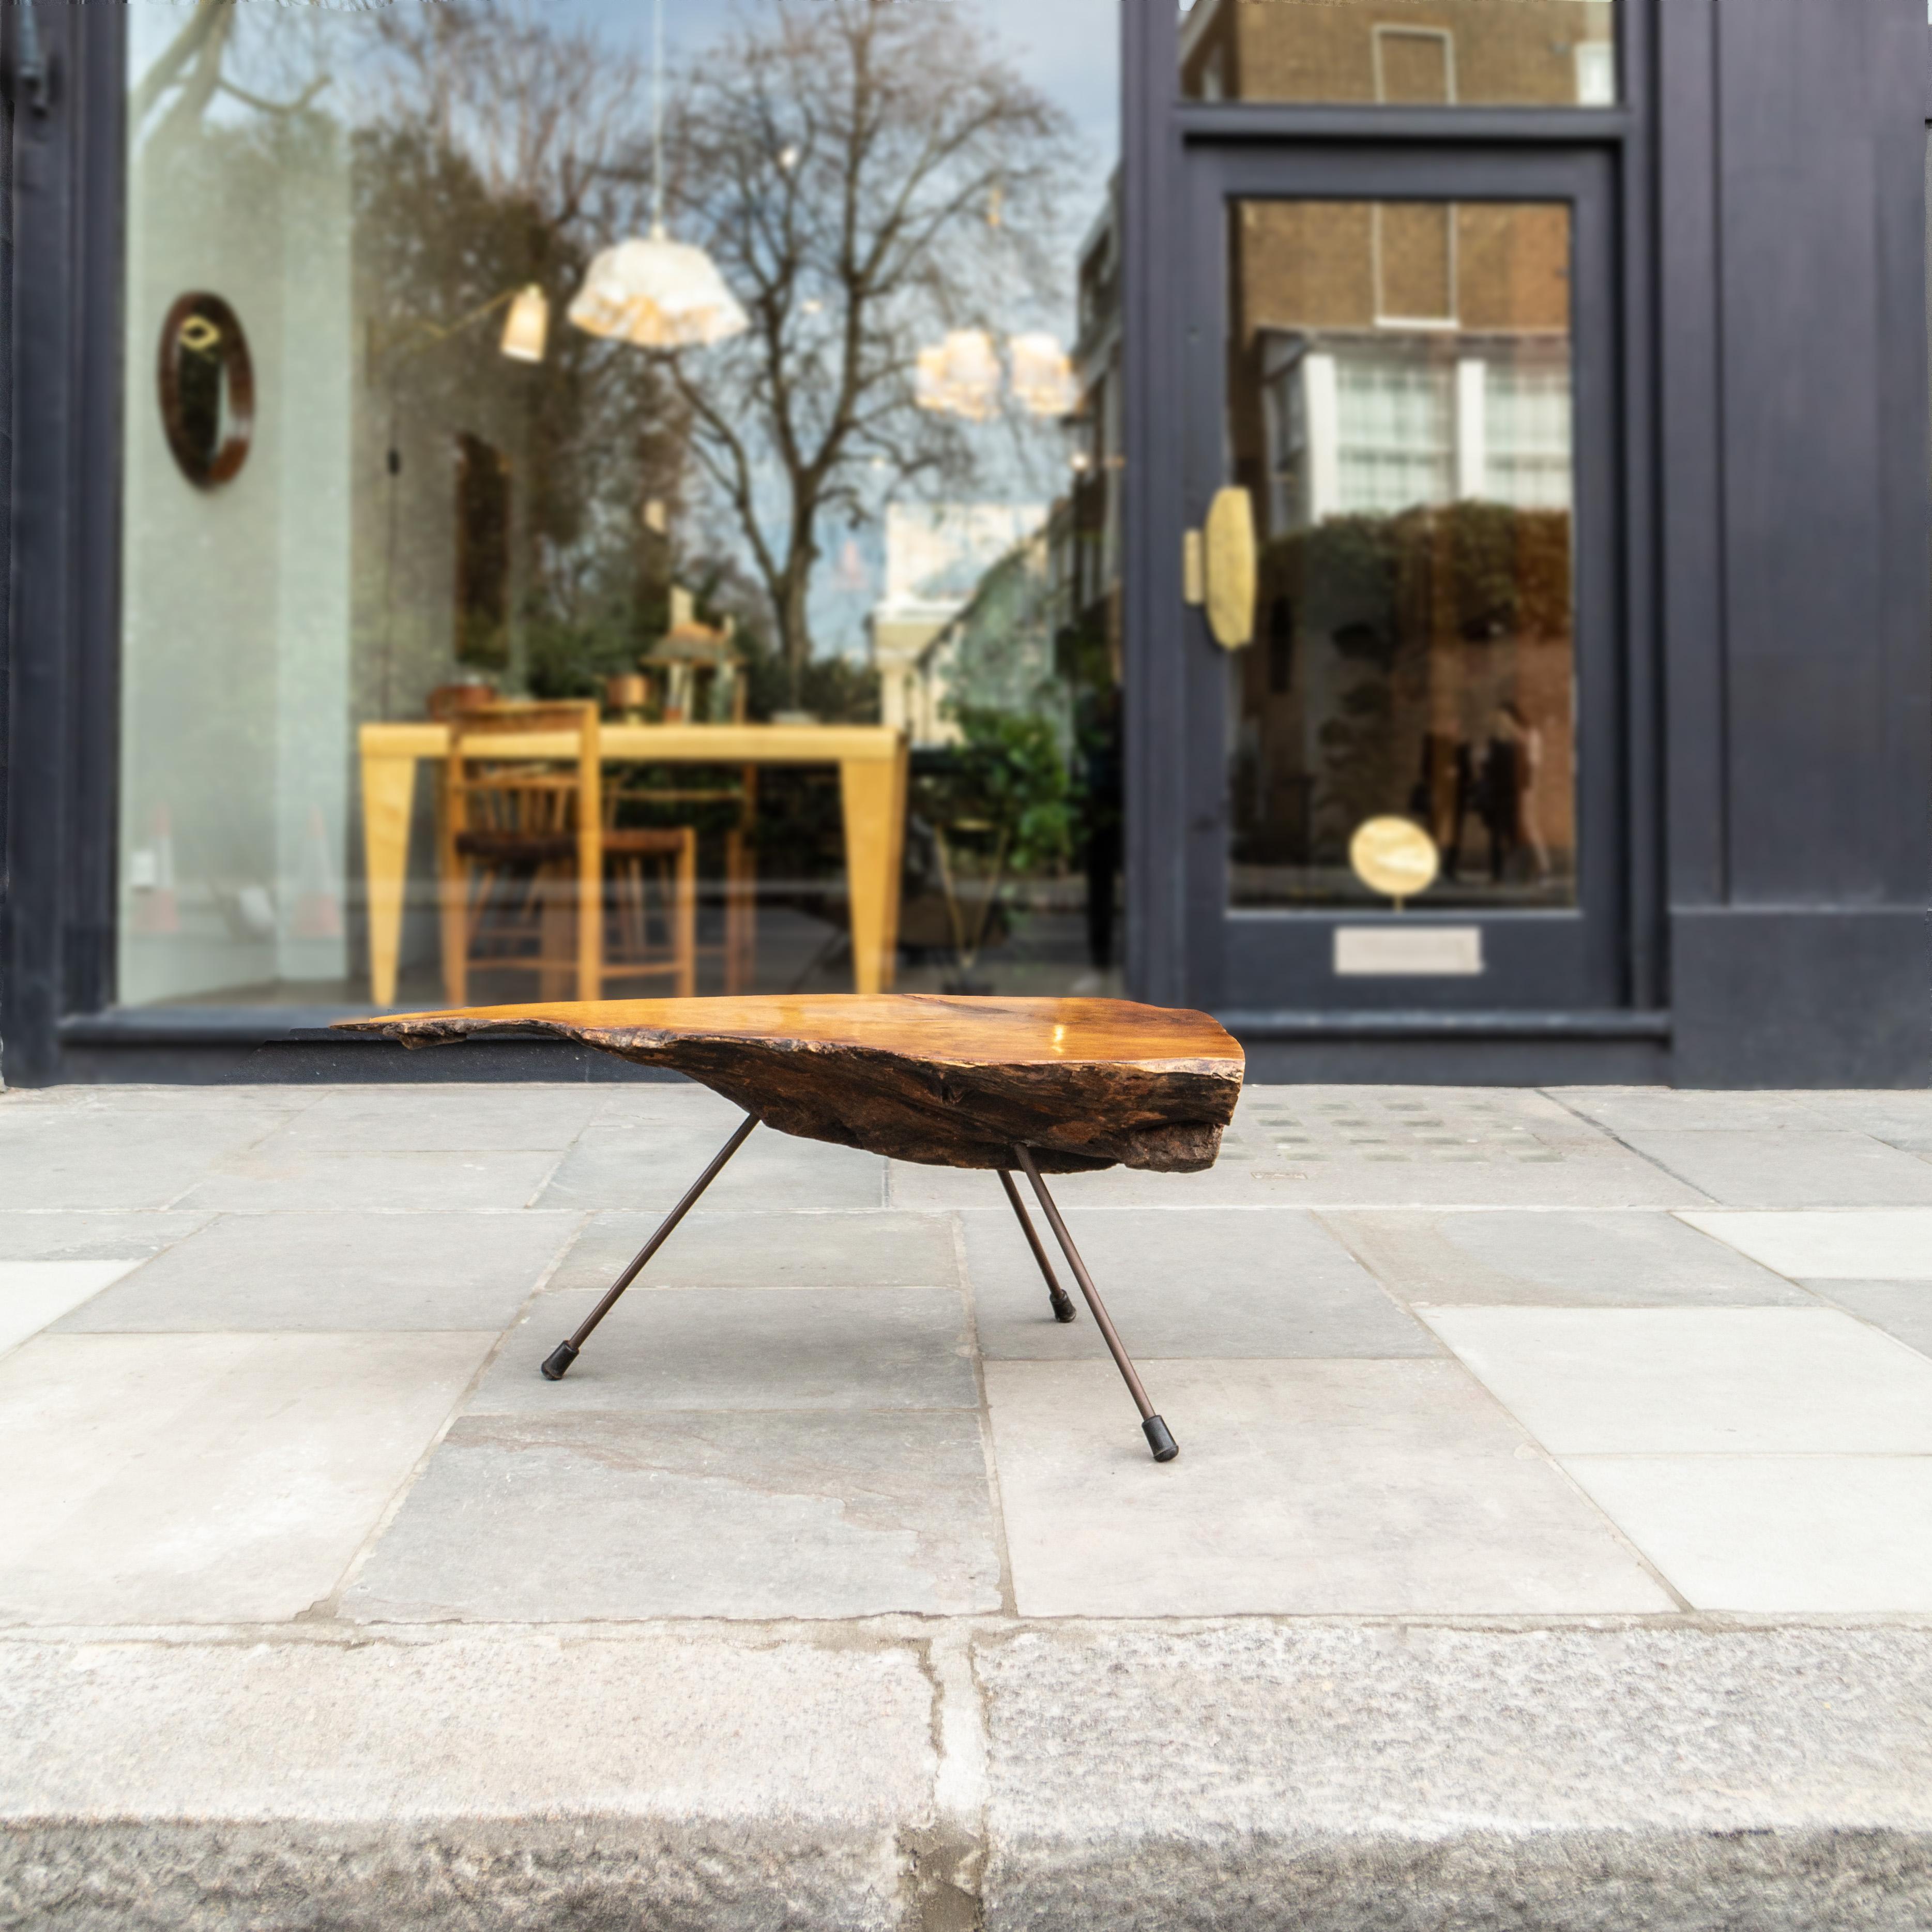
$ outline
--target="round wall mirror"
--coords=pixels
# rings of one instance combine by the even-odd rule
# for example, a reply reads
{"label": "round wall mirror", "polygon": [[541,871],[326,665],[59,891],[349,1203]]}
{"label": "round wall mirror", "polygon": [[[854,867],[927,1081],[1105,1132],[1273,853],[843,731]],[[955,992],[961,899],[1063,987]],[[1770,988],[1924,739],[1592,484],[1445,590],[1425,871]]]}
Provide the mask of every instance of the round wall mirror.
{"label": "round wall mirror", "polygon": [[159,358],[159,388],[163,418],[171,451],[184,474],[196,486],[209,489],[231,481],[243,466],[250,445],[254,399],[253,369],[245,337],[233,310],[218,296],[199,292],[183,296],[170,308],[162,331]]}

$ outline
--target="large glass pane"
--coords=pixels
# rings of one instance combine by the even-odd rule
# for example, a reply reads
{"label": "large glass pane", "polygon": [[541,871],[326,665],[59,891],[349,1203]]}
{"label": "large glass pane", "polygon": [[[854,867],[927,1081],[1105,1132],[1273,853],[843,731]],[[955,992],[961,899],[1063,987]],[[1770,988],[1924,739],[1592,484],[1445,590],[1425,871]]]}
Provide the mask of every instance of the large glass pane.
{"label": "large glass pane", "polygon": [[1547,105],[1610,106],[1617,100],[1615,0],[1183,0],[1179,29],[1182,93],[1189,98],[1421,106]]}
{"label": "large glass pane", "polygon": [[[478,814],[518,809],[509,791],[458,796],[438,746],[477,706],[594,700],[605,749],[600,812],[631,849],[607,878],[605,961],[654,962],[612,996],[700,992],[851,989],[855,894],[903,889],[893,967],[901,987],[1110,991],[1118,986],[1120,646],[1118,0],[975,0],[888,7],[867,0],[665,0],[661,118],[650,0],[494,0],[247,5],[141,0],[131,8],[121,952],[123,1001],[347,1005],[391,992],[401,1004],[440,1003],[460,946],[472,1002],[569,995],[572,941],[546,926],[571,859],[524,847],[491,874]],[[908,736],[910,785],[840,782],[842,730]],[[682,921],[686,832],[695,850],[695,940]],[[741,722],[774,734],[698,756]]]}
{"label": "large glass pane", "polygon": [[1576,868],[1572,562],[1573,426],[1569,211],[1564,206],[1251,200],[1232,206],[1228,380],[1232,481],[1251,497],[1260,549],[1253,644],[1230,658],[1231,902],[1249,908],[1316,908],[1376,902],[1350,865],[1354,837],[1371,819],[1404,818],[1434,844],[1442,874],[1426,903],[1499,909],[1573,905]]}

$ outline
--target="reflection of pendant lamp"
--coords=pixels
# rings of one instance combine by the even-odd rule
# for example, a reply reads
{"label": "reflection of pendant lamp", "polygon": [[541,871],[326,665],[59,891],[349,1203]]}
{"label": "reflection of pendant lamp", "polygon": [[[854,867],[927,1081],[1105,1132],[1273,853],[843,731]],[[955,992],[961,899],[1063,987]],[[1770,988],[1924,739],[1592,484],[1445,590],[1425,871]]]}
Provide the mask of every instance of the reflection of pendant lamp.
{"label": "reflection of pendant lamp", "polygon": [[920,352],[915,378],[915,398],[921,408],[981,422],[987,420],[996,412],[1001,379],[1000,366],[991,338],[982,329],[950,331],[941,345]]}
{"label": "reflection of pendant lamp", "polygon": [[656,0],[654,28],[653,88],[653,220],[648,239],[629,238],[598,253],[568,313],[572,322],[586,332],[658,349],[710,345],[742,333],[749,320],[703,249],[670,242],[666,230],[663,127],[663,0]]}
{"label": "reflection of pendant lamp", "polygon": [[539,285],[531,284],[518,292],[512,300],[500,345],[501,353],[508,358],[531,364],[541,364],[544,358],[550,317],[548,301]]}
{"label": "reflection of pendant lamp", "polygon": [[1012,394],[1031,413],[1040,417],[1062,417],[1071,413],[1078,400],[1078,390],[1070,358],[1056,336],[1044,332],[1016,335],[1010,341]]}

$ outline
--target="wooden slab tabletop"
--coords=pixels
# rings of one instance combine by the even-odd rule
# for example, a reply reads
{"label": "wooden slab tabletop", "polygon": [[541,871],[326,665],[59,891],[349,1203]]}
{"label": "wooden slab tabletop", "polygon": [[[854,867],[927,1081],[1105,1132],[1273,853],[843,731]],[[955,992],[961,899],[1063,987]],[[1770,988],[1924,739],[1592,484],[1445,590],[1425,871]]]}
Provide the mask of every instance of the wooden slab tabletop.
{"label": "wooden slab tabletop", "polygon": [[1110,1000],[832,995],[517,1006],[338,1022],[342,1030],[376,1034],[417,1048],[502,1034],[548,1034],[581,1042],[636,1063],[673,1069],[713,1088],[778,1130],[925,1164],[976,1168],[1012,1167],[1015,1142],[1024,1142],[1046,1172],[1082,1172],[1120,1164],[1156,1171],[1194,1172],[1212,1166],[1242,1084],[1244,1062],[1240,1046],[1208,1016]]}

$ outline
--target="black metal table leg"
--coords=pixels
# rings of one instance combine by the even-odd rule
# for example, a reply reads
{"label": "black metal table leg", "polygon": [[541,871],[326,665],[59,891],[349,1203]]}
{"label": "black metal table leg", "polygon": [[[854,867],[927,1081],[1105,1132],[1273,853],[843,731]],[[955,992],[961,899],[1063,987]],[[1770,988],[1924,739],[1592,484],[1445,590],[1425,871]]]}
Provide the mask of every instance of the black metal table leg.
{"label": "black metal table leg", "polygon": [[620,1276],[573,1336],[559,1346],[543,1364],[542,1372],[546,1380],[560,1381],[576,1360],[586,1340],[620,1299],[752,1133],[758,1123],[755,1116],[748,1116],[727,1144],[656,1232],[649,1243]]}
{"label": "black metal table leg", "polygon": [[1169,1462],[1178,1456],[1178,1446],[1162,1418],[1155,1412],[1133,1364],[1127,1353],[1028,1148],[1016,1144],[1014,1153],[1028,1178],[1114,1359],[1142,1415],[1144,1432],[1157,1462]]}
{"label": "black metal table leg", "polygon": [[1072,1300],[1058,1282],[1048,1256],[1008,1170],[1000,1170],[999,1179],[1047,1286],[1054,1317],[1062,1324],[1070,1324],[1077,1318],[1077,1312]]}

